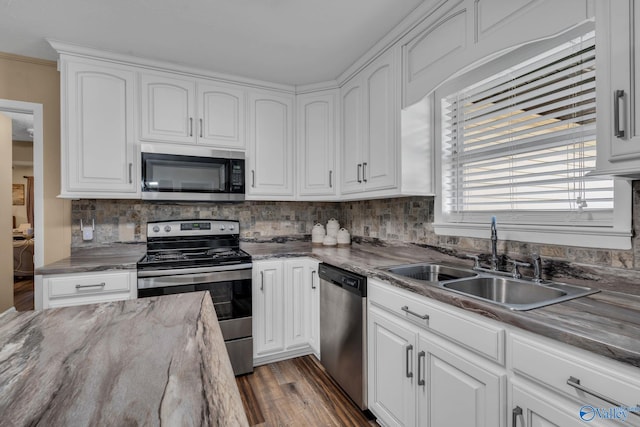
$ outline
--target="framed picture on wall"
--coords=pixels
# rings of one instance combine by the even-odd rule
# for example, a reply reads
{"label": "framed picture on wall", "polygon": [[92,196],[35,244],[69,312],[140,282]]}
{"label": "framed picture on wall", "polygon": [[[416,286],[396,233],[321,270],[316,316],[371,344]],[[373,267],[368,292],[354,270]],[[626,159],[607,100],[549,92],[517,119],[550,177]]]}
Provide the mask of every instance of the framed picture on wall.
{"label": "framed picture on wall", "polygon": [[12,184],[13,205],[24,205],[25,203],[25,197],[24,184]]}

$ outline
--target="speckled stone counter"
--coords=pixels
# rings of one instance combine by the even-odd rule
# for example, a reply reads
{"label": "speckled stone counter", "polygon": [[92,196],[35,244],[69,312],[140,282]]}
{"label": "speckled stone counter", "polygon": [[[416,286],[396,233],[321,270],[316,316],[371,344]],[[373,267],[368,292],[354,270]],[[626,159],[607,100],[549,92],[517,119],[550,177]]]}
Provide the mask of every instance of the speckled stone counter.
{"label": "speckled stone counter", "polygon": [[314,247],[307,241],[290,241],[280,239],[262,242],[252,241],[242,242],[241,248],[251,254],[254,260],[282,257],[310,256],[324,262],[370,277],[375,277],[407,290],[554,339],[561,341],[640,368],[640,272],[575,264],[569,265],[545,260],[544,277],[547,279],[588,286],[603,290],[597,294],[525,312],[512,311],[490,303],[457,294],[423,282],[386,273],[381,267],[418,262],[439,262],[471,268],[473,262],[465,258],[463,254],[399,242],[379,241],[357,241],[350,248]]}
{"label": "speckled stone counter", "polygon": [[54,274],[66,274],[98,271],[136,269],[137,260],[138,262],[146,252],[146,243],[122,244],[113,244],[91,247],[72,249],[71,256],[36,269],[35,274],[41,275]]}
{"label": "speckled stone counter", "polygon": [[114,425],[244,426],[248,424],[211,299],[203,292],[20,313],[7,311],[0,318],[0,424],[12,426],[35,425],[69,426],[76,425]]}

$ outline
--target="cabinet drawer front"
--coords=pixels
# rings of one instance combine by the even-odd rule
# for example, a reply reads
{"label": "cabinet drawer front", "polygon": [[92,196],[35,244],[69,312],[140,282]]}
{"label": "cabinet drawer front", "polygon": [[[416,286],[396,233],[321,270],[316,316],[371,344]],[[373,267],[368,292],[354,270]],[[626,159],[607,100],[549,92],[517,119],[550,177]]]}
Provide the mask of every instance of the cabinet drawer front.
{"label": "cabinet drawer front", "polygon": [[75,275],[47,278],[47,282],[48,294],[50,298],[76,296],[84,296],[94,294],[120,292],[129,292],[130,286],[129,273],[124,272],[122,273],[115,273],[95,275]]}
{"label": "cabinet drawer front", "polygon": [[[591,404],[601,407],[613,407],[612,403],[601,400],[593,396],[591,392],[595,392],[610,400],[633,408],[640,403],[640,371],[614,361],[603,360],[578,349],[570,349],[562,343],[548,343],[542,339],[535,339],[511,333],[511,350],[512,366],[514,371],[542,384],[561,391],[585,404]],[[574,380],[579,380],[580,385],[590,392],[585,392],[567,383],[572,376]],[[635,422],[640,418],[633,416]]]}
{"label": "cabinet drawer front", "polygon": [[390,286],[369,280],[368,297],[372,303],[388,310],[401,317],[470,349],[475,352],[493,361],[504,364],[505,333],[503,328],[490,324],[482,319],[462,313],[456,313],[455,308],[441,307],[428,301],[426,297],[416,296]]}

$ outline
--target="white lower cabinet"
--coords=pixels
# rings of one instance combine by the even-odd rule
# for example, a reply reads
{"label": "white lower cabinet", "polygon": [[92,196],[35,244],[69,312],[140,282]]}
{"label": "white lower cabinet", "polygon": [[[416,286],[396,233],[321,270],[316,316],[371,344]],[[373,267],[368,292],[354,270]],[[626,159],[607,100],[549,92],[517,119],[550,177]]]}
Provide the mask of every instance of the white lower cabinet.
{"label": "white lower cabinet", "polygon": [[254,366],[312,353],[319,356],[319,281],[317,275],[317,261],[309,258],[293,258],[295,259],[255,261],[253,265],[253,323],[254,345]]}
{"label": "white lower cabinet", "polygon": [[[505,425],[504,406],[506,399],[506,384],[507,374],[505,369],[429,330],[428,312],[416,312],[412,310],[416,298],[393,289],[388,285],[369,279],[368,326],[368,407],[378,418],[380,424],[387,426],[424,426],[435,427],[458,426],[498,427]],[[395,313],[393,309],[398,302],[407,309],[405,315],[417,317],[417,323]],[[468,332],[471,338],[475,331],[471,327]],[[378,292],[378,287],[385,288],[383,292]]]}
{"label": "white lower cabinet", "polygon": [[640,370],[632,367],[554,340],[521,331],[513,331],[509,334],[510,364],[514,374],[511,383],[512,399],[511,408],[513,421],[518,421],[513,427],[556,426],[591,425],[613,425],[640,426]]}
{"label": "white lower cabinet", "polygon": [[42,308],[52,308],[133,299],[137,298],[137,275],[135,271],[104,271],[106,272],[48,275],[43,276],[42,287]]}

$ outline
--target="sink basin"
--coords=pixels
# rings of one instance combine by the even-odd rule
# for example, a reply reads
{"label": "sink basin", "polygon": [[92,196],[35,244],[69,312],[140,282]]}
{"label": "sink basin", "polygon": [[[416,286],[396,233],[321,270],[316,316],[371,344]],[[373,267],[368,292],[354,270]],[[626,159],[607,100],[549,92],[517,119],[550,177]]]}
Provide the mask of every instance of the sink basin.
{"label": "sink basin", "polygon": [[435,282],[439,282],[459,279],[476,277],[478,274],[472,271],[443,265],[426,263],[415,264],[384,268],[388,272],[402,276],[424,281]]}
{"label": "sink basin", "polygon": [[514,310],[528,310],[592,294],[600,291],[590,288],[558,283],[541,284],[513,279],[498,277],[488,277],[484,276],[441,283],[441,287],[461,294],[498,304]]}

